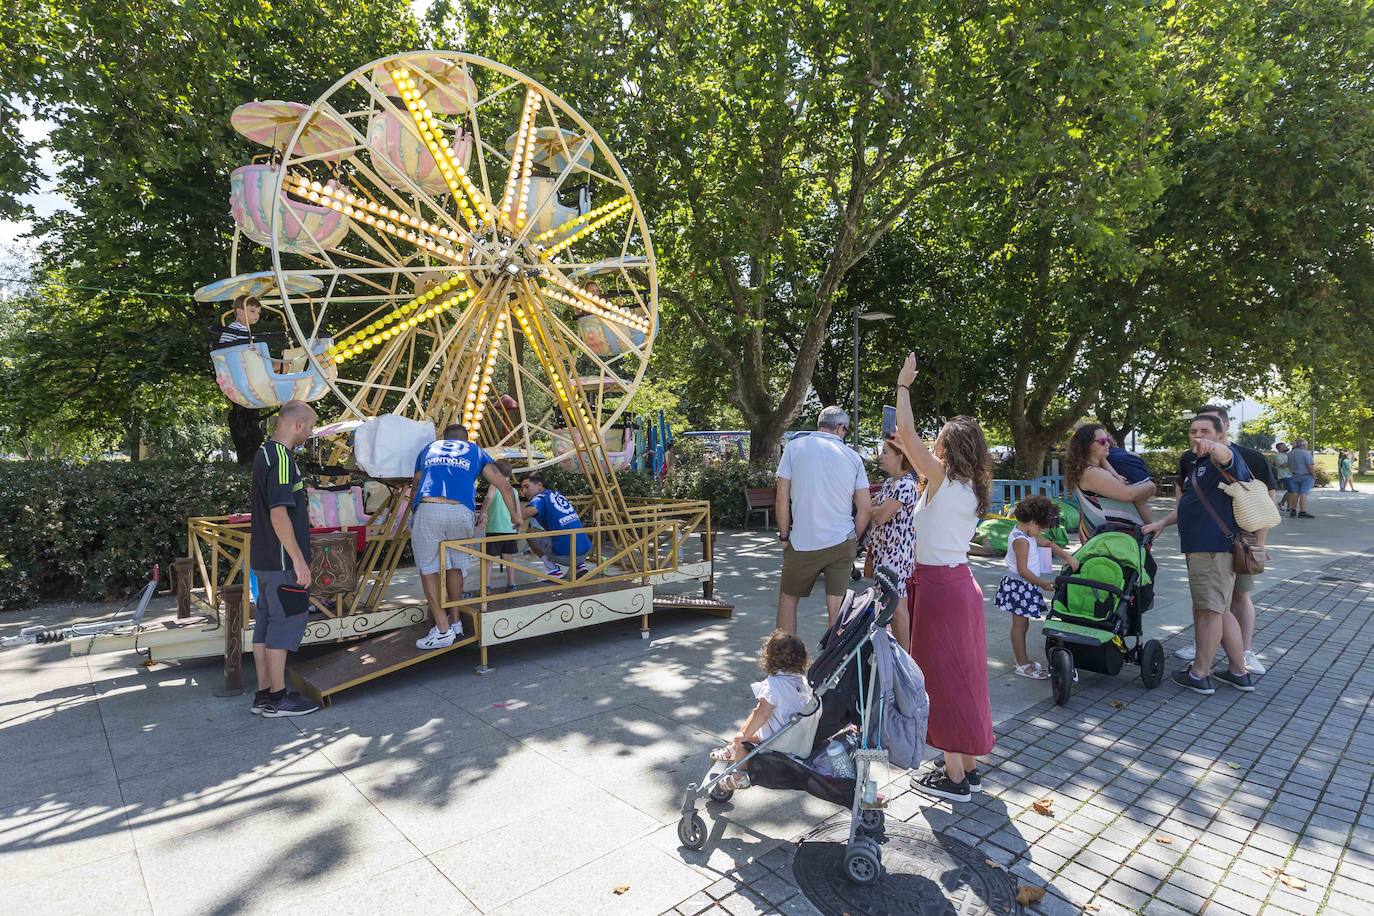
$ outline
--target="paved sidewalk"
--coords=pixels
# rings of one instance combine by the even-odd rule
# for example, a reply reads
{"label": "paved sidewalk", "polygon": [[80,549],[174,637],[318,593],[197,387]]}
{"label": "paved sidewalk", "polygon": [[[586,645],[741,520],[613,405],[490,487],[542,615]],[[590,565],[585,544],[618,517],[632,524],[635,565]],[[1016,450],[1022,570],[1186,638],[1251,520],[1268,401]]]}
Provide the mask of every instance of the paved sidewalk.
{"label": "paved sidewalk", "polygon": [[[1118,677],[1086,682],[1064,708],[1047,701],[1001,722],[982,794],[956,811],[908,790],[894,796],[887,816],[938,830],[976,846],[1020,881],[1049,891],[1032,912],[1118,914],[1368,914],[1374,911],[1374,712],[1374,551],[1365,551],[1298,575],[1258,595],[1259,627],[1255,642],[1270,667],[1251,695],[1223,687],[1212,697],[1199,697],[1166,683],[1146,692],[1130,665]],[[790,843],[730,873],[668,913],[693,914],[816,913],[795,886]],[[1037,813],[1032,804],[1052,799],[1052,814]],[[1169,652],[1186,642],[1187,632],[1165,643]],[[738,819],[746,820],[745,802],[735,801]]]}

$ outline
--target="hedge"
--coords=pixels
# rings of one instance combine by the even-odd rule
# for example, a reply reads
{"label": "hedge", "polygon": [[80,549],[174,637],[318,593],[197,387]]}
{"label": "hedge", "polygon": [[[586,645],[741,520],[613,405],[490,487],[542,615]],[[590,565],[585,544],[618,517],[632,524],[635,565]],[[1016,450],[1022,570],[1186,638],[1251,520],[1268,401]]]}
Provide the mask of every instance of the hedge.
{"label": "hedge", "polygon": [[90,462],[0,461],[0,571],[0,610],[21,606],[43,599],[64,598],[98,599],[126,597],[144,583],[154,562],[166,571],[171,560],[186,554],[186,518],[193,516],[226,514],[247,508],[249,481],[247,470],[231,464],[185,464],[162,462]]}

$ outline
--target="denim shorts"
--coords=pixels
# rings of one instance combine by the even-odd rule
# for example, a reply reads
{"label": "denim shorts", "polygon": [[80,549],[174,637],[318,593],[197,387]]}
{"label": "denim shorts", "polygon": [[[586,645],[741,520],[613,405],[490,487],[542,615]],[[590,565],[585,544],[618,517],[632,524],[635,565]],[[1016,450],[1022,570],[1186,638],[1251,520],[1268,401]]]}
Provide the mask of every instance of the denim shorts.
{"label": "denim shorts", "polygon": [[1309,494],[1312,491],[1315,481],[1314,475],[1295,475],[1289,479],[1290,483],[1290,492],[1301,495]]}

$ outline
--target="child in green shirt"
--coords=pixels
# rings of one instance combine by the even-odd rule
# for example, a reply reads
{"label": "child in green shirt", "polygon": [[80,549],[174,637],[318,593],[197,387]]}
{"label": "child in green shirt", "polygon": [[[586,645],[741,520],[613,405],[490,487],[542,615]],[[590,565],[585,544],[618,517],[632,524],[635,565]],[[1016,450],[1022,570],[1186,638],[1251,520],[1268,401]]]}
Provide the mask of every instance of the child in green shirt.
{"label": "child in green shirt", "polygon": [[[508,509],[498,490],[489,485],[481,514],[486,518],[485,533],[487,537],[514,534],[516,529]],[[501,557],[513,555],[519,552],[521,542],[515,538],[492,543],[488,545],[488,552]],[[513,473],[513,466],[505,458],[492,461],[492,467],[509,481]],[[506,590],[510,590],[513,584],[513,574],[509,567],[502,563],[501,568],[506,575],[507,583]],[[519,498],[518,493],[516,497],[517,511],[519,512]]]}

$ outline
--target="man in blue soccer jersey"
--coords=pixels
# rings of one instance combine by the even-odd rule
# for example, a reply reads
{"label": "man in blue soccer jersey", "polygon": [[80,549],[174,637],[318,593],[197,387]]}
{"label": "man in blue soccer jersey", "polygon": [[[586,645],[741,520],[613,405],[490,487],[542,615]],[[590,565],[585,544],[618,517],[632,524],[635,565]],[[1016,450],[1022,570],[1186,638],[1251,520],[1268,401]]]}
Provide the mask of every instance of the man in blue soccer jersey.
{"label": "man in blue soccer jersey", "polygon": [[440,544],[445,541],[475,537],[476,531],[485,527],[486,518],[477,512],[475,500],[476,485],[479,475],[500,492],[513,517],[516,510],[514,495],[508,479],[496,470],[489,455],[474,443],[469,442],[466,427],[454,424],[445,428],[442,437],[429,445],[417,456],[413,484],[413,510],[411,518],[412,549],[421,575],[423,589],[435,623],[430,632],[415,643],[419,649],[437,649],[449,647],[463,633],[461,620],[455,616],[452,625],[444,608],[440,605],[439,574],[441,566],[445,568],[447,594],[452,600],[462,594],[464,576],[470,567],[471,555],[449,548],[440,558]]}
{"label": "man in blue soccer jersey", "polygon": [[546,537],[532,538],[529,542],[532,552],[542,557],[547,571],[554,575],[566,575],[563,566],[569,569],[576,566],[579,577],[588,571],[582,559],[590,549],[590,541],[585,533],[565,534],[558,533],[583,528],[577,511],[559,491],[547,488],[543,475],[537,471],[524,476],[520,486],[525,506],[521,513],[531,528],[550,532]]}

